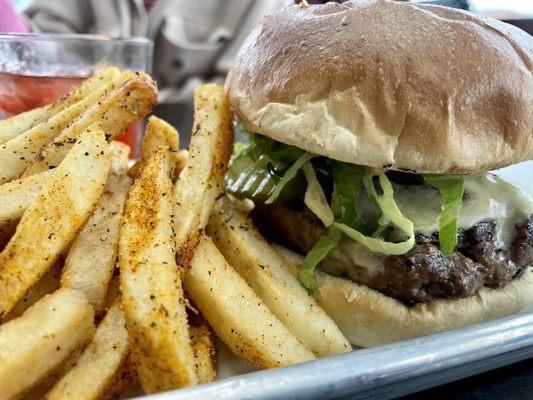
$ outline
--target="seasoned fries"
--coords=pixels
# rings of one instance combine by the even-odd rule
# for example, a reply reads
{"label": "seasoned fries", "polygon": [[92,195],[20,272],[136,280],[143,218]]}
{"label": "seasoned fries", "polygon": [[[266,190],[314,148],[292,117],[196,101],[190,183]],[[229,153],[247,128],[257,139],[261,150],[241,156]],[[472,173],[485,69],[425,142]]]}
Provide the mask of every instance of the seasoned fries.
{"label": "seasoned fries", "polygon": [[40,159],[34,161],[23,174],[27,175],[50,169],[59,164],[76,141],[79,134],[88,126],[97,121],[101,121],[102,127],[108,140],[111,140],[126,130],[128,126],[143,117],[152,109],[156,102],[157,90],[151,78],[144,74],[133,74],[125,72],[110,85],[115,88],[102,98],[86,111],[71,125],[54,138],[53,143],[48,143],[40,153]]}
{"label": "seasoned fries", "polygon": [[189,154],[188,150],[179,150],[175,155],[175,174],[179,174],[184,168],[189,158]]}
{"label": "seasoned fries", "polygon": [[[111,82],[98,88],[80,101],[71,105],[49,119],[7,142],[0,145],[0,184],[18,178],[24,171],[41,153],[41,149],[46,146],[58,135],[69,133],[71,137],[75,138],[90,125],[103,119],[95,117],[94,112],[103,106],[98,104],[102,97],[123,79],[127,79],[132,73],[124,73],[117,82]],[[32,172],[39,172],[49,169],[49,165]],[[71,140],[70,146],[76,142]],[[60,145],[52,145],[58,147],[65,147]]]}
{"label": "seasoned fries", "polygon": [[231,154],[234,134],[229,104],[223,89],[213,84],[201,85],[195,92],[194,130],[188,150],[179,150],[179,134],[175,128],[153,115],[149,118],[139,160],[130,161],[130,147],[112,139],[149,113],[156,103],[157,89],[150,76],[112,67],[102,70],[54,103],[0,122],[0,399],[96,399],[136,396],[140,390],[153,393],[215,381],[217,377],[217,343],[221,340],[238,356],[262,369],[283,366],[349,350],[348,344],[336,326],[292,274],[295,262],[285,260],[249,224],[248,217],[224,196],[224,178]]}
{"label": "seasoned fries", "polygon": [[262,368],[269,368],[282,366],[314,359],[314,355],[297,339],[286,328],[270,311],[243,279],[237,274],[220,253],[210,238],[204,235],[200,240],[185,276],[184,285],[187,292],[209,322],[217,334],[232,350],[238,356]]}
{"label": "seasoned fries", "polygon": [[69,289],[60,289],[51,295],[45,297],[30,308],[20,317],[0,326],[0,380],[2,384],[0,392],[0,399],[10,399],[27,391],[67,358],[69,354],[89,340],[94,330],[93,320],[94,312],[82,293]]}
{"label": "seasoned fries", "polygon": [[4,226],[0,226],[0,251],[3,251],[8,242],[13,235],[16,229],[18,222],[19,221],[14,221]]}
{"label": "seasoned fries", "polygon": [[[129,79],[131,72],[127,71],[122,72],[116,67],[108,67],[99,71],[76,87],[73,88],[70,92],[63,96],[47,108],[45,118],[49,118],[51,116],[60,112],[66,108],[80,101],[95,92],[100,88],[105,87],[109,90],[112,87],[106,86],[111,82],[115,85],[111,86],[114,87],[125,79]],[[122,79],[117,79],[122,76]]]}
{"label": "seasoned fries", "polygon": [[103,132],[96,123],[81,135],[77,143],[45,187],[23,216],[14,235],[0,255],[0,316],[5,316],[22,296],[47,271],[70,242],[89,217],[103,190],[110,166],[110,156]]}
{"label": "seasoned fries", "polygon": [[7,315],[4,321],[8,321],[12,319],[17,318],[23,314],[26,310],[47,294],[51,294],[60,288],[61,269],[63,265],[63,261],[58,260],[39,280],[17,303]]}
{"label": "seasoned fries", "polygon": [[280,257],[260,235],[254,227],[251,221],[225,198],[221,198],[210,219],[207,231],[211,236],[219,249],[226,259],[256,292],[269,308],[288,328],[301,341],[315,354],[320,357],[351,351],[351,346],[330,317],[321,308],[294,276],[287,272]]}
{"label": "seasoned fries", "polygon": [[123,175],[127,174],[131,151],[130,147],[126,144],[118,141],[110,141],[109,146],[111,153],[111,173],[117,175]]}
{"label": "seasoned fries", "polygon": [[32,202],[36,200],[38,194],[46,185],[51,176],[55,173],[54,169],[16,180],[0,185],[0,228],[14,222],[18,221]]}
{"label": "seasoned fries", "polygon": [[97,73],[92,77],[88,79],[81,85],[75,88],[69,93],[61,98],[55,103],[51,105],[38,108],[16,115],[5,120],[0,121],[0,144],[8,141],[29,130],[38,124],[58,113],[70,106],[78,102],[98,89],[99,87],[116,78],[120,75],[120,70],[115,67],[109,67]]}
{"label": "seasoned fries", "polygon": [[195,361],[196,372],[200,383],[207,383],[215,380],[217,376],[217,366],[216,349],[215,336],[206,319],[200,314],[193,314],[189,319],[191,343],[193,350]]}
{"label": "seasoned fries", "polygon": [[119,148],[114,144],[115,150],[112,160],[111,172],[108,177],[105,188],[93,213],[70,247],[61,278],[61,286],[80,290],[85,294],[97,313],[102,310],[109,282],[112,276],[118,254],[119,226],[125,198],[132,180],[125,173],[127,169],[127,151],[125,158]]}
{"label": "seasoned fries", "polygon": [[45,106],[28,111],[11,117],[0,121],[0,144],[4,143],[20,135],[42,121],[46,117],[49,106]]}
{"label": "seasoned fries", "polygon": [[120,370],[129,352],[128,335],[125,326],[125,319],[121,307],[120,301],[117,301],[108,311],[105,317],[98,326],[93,339],[81,356],[74,367],[62,378],[43,399],[50,400],[68,399],[87,400],[98,399],[110,396],[114,383],[119,377]]}
{"label": "seasoned fries", "polygon": [[141,153],[142,162],[146,163],[152,152],[156,150],[159,146],[164,145],[168,146],[171,152],[176,152],[179,148],[179,135],[176,129],[163,120],[152,115],[148,120],[148,122],[142,144]]}
{"label": "seasoned fries", "polygon": [[120,231],[119,260],[122,297],[128,330],[134,342],[134,357],[143,389],[149,393],[181,387],[195,385],[198,381],[194,366],[194,357],[190,343],[184,297],[179,274],[175,261],[175,248],[172,229],[172,194],[171,170],[168,147],[159,147],[151,156],[137,181],[131,187],[124,209],[124,213]]}
{"label": "seasoned fries", "polygon": [[183,165],[180,161],[182,157],[178,156],[179,144],[179,134],[175,128],[163,120],[152,115],[148,120],[141,148],[141,159],[137,161],[135,165],[130,170],[130,176],[134,177],[137,176],[145,165],[152,152],[160,146],[168,146],[170,151],[170,158],[173,168],[172,177],[174,182],[177,178],[179,172],[183,169]]}
{"label": "seasoned fries", "polygon": [[231,119],[231,113],[227,99],[222,88],[213,84],[207,84],[197,88],[195,92],[195,113],[192,138],[190,143],[188,160],[175,185],[174,192],[174,206],[176,243],[180,264],[187,265],[199,237],[198,235],[205,227],[216,198],[224,192],[224,177],[231,154],[234,134]]}
{"label": "seasoned fries", "polygon": [[[278,254],[282,259],[284,261],[284,265],[287,271],[293,275],[293,276],[297,277],[301,266],[303,264],[304,258],[303,256],[299,254],[294,252],[283,246],[275,243],[272,247]],[[316,271],[318,277],[322,276],[322,271]]]}

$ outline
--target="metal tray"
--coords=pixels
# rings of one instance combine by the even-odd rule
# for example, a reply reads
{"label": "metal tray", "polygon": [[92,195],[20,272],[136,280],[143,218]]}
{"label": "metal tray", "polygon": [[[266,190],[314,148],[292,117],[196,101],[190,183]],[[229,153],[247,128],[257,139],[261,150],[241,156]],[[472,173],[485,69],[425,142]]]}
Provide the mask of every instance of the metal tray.
{"label": "metal tray", "polygon": [[389,399],[446,383],[525,359],[533,356],[533,311],[527,311],[506,318],[451,331],[369,349],[359,350],[346,354],[287,367],[251,373],[226,379],[201,386],[142,397],[147,400],[222,399],[245,400],[303,399],[307,400],[343,398],[350,399]]}

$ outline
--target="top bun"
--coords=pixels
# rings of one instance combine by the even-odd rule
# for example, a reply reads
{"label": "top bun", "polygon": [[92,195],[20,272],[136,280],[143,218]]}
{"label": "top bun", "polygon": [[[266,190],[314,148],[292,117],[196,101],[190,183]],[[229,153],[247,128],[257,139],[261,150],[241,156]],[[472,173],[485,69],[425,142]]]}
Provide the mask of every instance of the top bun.
{"label": "top bun", "polygon": [[233,109],[246,129],[336,160],[373,167],[431,173],[469,173],[497,168],[533,158],[533,83],[532,72],[533,38],[517,28],[499,21],[444,7],[383,0],[359,0],[342,4],[330,3],[320,6],[290,6],[264,18],[244,43],[227,78],[226,87]]}

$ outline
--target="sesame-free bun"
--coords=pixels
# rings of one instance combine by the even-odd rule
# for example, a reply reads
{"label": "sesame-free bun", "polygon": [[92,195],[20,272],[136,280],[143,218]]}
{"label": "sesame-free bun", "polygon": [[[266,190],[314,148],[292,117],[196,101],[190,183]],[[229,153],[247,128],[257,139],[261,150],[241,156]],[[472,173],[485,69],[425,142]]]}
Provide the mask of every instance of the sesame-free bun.
{"label": "sesame-free bun", "polygon": [[[401,302],[363,285],[319,271],[316,272],[317,284],[317,301],[336,324],[353,346],[371,347],[449,330],[473,324],[504,317],[516,313],[533,301],[533,271],[529,268],[522,277],[515,279],[502,288],[494,289],[484,287],[474,296],[456,299],[438,299],[411,307],[407,307]],[[293,252],[282,246],[276,245],[276,249],[284,261],[290,272],[296,275],[303,260],[302,256]]]}
{"label": "sesame-free bun", "polygon": [[333,159],[363,165],[430,173],[467,173],[498,168],[533,158],[533,79],[532,74],[533,38],[517,28],[493,19],[476,16],[463,11],[436,6],[384,0],[361,0],[315,6],[290,6],[265,17],[244,43],[227,78],[226,87],[233,110],[246,129]]}

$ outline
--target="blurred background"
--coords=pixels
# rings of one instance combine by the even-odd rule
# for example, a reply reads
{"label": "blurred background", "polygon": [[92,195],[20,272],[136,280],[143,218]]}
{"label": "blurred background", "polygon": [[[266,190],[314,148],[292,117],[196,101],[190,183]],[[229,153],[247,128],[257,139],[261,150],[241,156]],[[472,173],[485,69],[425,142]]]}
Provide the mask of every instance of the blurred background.
{"label": "blurred background", "polygon": [[[295,1],[291,0],[19,0],[0,0],[0,32],[48,34],[86,34],[97,35],[88,37],[70,36],[67,41],[64,36],[36,37],[0,36],[0,118],[44,104],[66,91],[71,84],[87,77],[97,65],[112,63],[126,68],[150,71],[158,82],[160,90],[159,106],[154,112],[178,127],[186,145],[192,123],[192,90],[199,84],[206,81],[222,83],[235,55],[243,41],[262,16]],[[533,34],[533,0],[440,0],[419,2],[450,6],[497,18],[516,25]],[[138,131],[132,130],[126,140],[134,146],[137,139]],[[31,59],[42,60],[37,65]],[[114,42],[108,38],[120,38]]]}

